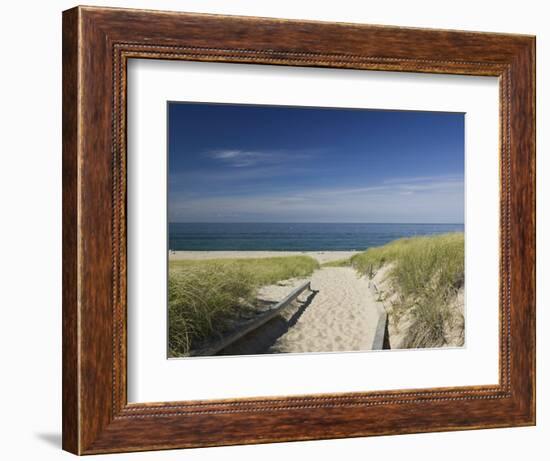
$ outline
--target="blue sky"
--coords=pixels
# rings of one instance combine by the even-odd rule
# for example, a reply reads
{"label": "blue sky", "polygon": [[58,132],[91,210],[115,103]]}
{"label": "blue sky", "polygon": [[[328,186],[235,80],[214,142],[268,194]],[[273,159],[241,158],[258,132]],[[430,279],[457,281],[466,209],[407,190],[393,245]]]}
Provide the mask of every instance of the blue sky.
{"label": "blue sky", "polygon": [[168,104],[169,206],[169,222],[373,222],[396,223],[464,223],[464,113],[342,109],[172,102]]}

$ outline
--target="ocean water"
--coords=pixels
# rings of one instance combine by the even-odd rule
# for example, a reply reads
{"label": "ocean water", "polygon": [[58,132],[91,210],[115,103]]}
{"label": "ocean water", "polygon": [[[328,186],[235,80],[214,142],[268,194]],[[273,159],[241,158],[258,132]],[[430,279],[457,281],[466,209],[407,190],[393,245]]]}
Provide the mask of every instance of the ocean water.
{"label": "ocean water", "polygon": [[464,224],[390,224],[368,223],[169,223],[169,249],[174,250],[221,250],[232,250],[307,251],[365,250],[370,247],[382,245],[399,238],[423,235],[431,235],[464,230]]}

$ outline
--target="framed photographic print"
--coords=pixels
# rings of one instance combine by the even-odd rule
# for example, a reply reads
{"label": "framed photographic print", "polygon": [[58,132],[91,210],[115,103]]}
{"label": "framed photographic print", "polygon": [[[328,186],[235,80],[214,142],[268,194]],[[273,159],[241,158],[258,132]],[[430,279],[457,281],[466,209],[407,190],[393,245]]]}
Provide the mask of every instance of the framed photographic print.
{"label": "framed photographic print", "polygon": [[535,424],[535,38],[528,36],[87,7],[77,7],[63,13],[63,447],[70,452],[85,454],[528,425]]}

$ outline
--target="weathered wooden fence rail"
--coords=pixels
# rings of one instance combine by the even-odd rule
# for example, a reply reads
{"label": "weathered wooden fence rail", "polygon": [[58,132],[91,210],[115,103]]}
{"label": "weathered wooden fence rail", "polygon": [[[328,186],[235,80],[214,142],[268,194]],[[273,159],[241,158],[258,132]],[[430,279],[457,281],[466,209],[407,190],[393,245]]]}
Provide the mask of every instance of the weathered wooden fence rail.
{"label": "weathered wooden fence rail", "polygon": [[[389,339],[388,334],[388,321],[389,321],[386,307],[382,301],[379,301],[381,307],[379,320],[376,328],[372,346],[372,350],[376,350],[389,349],[390,347]],[[373,288],[375,292],[379,295],[380,291],[374,282],[375,281],[369,281],[369,287]]]}
{"label": "weathered wooden fence rail", "polygon": [[300,294],[306,290],[311,290],[310,281],[304,283],[292,291],[290,294],[268,311],[262,314],[255,319],[245,324],[237,331],[221,339],[214,344],[207,347],[190,352],[189,356],[209,356],[214,355],[226,348],[248,334],[266,323],[278,315],[282,310],[290,305]]}
{"label": "weathered wooden fence rail", "polygon": [[374,337],[372,346],[372,350],[378,350],[389,349],[389,340],[387,336],[388,334],[388,314],[384,311],[380,313],[379,320],[376,329]]}

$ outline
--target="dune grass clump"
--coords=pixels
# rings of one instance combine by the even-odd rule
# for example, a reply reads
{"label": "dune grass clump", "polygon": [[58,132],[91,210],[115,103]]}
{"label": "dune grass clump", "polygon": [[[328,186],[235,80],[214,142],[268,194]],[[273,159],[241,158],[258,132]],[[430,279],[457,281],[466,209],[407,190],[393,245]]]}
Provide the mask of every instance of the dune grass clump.
{"label": "dune grass clump", "polygon": [[321,265],[321,267],[347,267],[351,266],[351,260],[350,258],[346,258],[344,259],[340,259],[326,262]]}
{"label": "dune grass clump", "polygon": [[464,284],[464,233],[450,233],[441,235],[400,239],[383,246],[372,248],[351,258],[351,265],[360,273],[372,278],[378,269],[386,264],[391,264],[390,279],[394,287],[400,294],[399,301],[393,310],[394,315],[410,314],[412,322],[404,342],[404,347],[418,348],[425,347],[439,347],[447,345],[446,333],[457,316],[451,309],[451,305],[459,290]]}
{"label": "dune grass clump", "polygon": [[169,353],[171,357],[186,356],[194,346],[204,341],[221,335],[233,321],[245,312],[253,309],[252,303],[259,287],[295,277],[306,277],[319,267],[317,261],[307,256],[240,259],[187,260],[170,261],[168,281]]}

